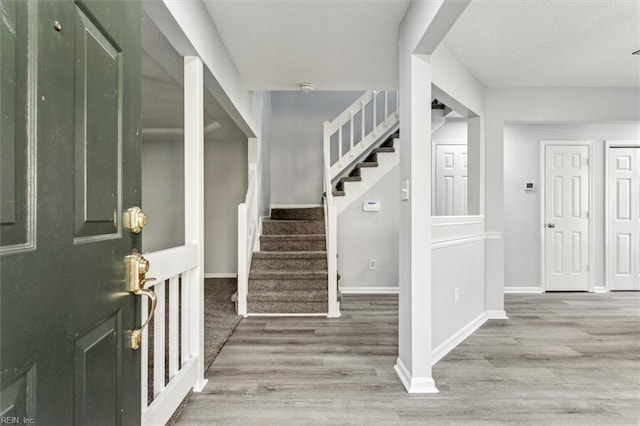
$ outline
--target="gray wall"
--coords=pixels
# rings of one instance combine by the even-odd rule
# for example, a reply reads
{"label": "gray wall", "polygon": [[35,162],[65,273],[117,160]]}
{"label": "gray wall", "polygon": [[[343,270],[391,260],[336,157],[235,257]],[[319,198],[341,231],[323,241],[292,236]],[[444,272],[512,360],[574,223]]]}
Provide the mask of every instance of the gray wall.
{"label": "gray wall", "polygon": [[262,123],[262,132],[261,145],[259,149],[259,156],[258,163],[260,178],[260,185],[259,216],[268,216],[270,212],[271,196],[271,110],[271,92],[264,92],[264,101]]}
{"label": "gray wall", "polygon": [[159,140],[153,141],[145,140],[142,145],[142,207],[148,218],[148,223],[142,234],[142,249],[144,253],[184,245],[184,146],[182,141],[169,141]]}
{"label": "gray wall", "polygon": [[[338,269],[341,275],[340,288],[367,287],[398,287],[398,248],[399,216],[399,168],[395,167],[361,197],[347,208],[338,218],[338,230],[339,234],[338,245]],[[363,212],[362,207],[363,201],[380,201],[381,207],[379,212]],[[370,258],[376,259],[376,270],[367,269]]]}
{"label": "gray wall", "polygon": [[271,204],[320,204],[323,191],[323,122],[333,120],[358,98],[363,92],[314,92],[310,93],[292,92],[273,92],[271,98],[272,113],[270,142],[271,148]]}
{"label": "gray wall", "polygon": [[[604,181],[604,140],[621,140],[640,139],[640,125],[627,123],[587,124],[568,124],[506,124],[504,128],[504,159],[505,229],[504,233],[505,261],[505,287],[539,287],[541,283],[540,233],[541,219],[540,176],[540,140],[594,140],[592,167],[594,186],[594,202],[595,210],[592,216],[595,221],[594,250],[594,286],[604,285]],[[536,192],[525,192],[523,188],[525,182],[536,182]]]}
{"label": "gray wall", "polygon": [[[205,141],[205,274],[237,274],[237,207],[244,199],[247,187],[247,140],[226,140],[224,141]],[[150,252],[177,246],[184,245],[184,151],[182,142],[145,140],[143,144],[142,192],[143,208],[149,219],[148,225],[143,232],[143,252]]]}
{"label": "gray wall", "polygon": [[458,140],[467,141],[467,119],[448,119],[445,123],[432,134],[432,140]]}

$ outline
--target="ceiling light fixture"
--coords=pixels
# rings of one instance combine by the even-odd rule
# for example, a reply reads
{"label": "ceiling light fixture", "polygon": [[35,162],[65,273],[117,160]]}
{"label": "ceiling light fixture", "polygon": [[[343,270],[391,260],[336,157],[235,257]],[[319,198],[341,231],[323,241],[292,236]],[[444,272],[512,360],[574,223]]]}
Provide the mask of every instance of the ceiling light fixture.
{"label": "ceiling light fixture", "polygon": [[315,89],[314,88],[313,84],[309,82],[304,82],[306,83],[301,83],[299,87],[302,92],[307,93],[311,92]]}
{"label": "ceiling light fixture", "polygon": [[640,55],[640,50],[638,50],[632,53],[634,55]]}

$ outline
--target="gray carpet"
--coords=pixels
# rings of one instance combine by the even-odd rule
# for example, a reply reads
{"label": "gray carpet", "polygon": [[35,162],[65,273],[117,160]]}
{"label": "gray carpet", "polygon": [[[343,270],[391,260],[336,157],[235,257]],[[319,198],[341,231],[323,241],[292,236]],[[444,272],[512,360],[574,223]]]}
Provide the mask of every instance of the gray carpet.
{"label": "gray carpet", "polygon": [[[236,315],[234,305],[231,301],[231,296],[237,289],[237,280],[235,279],[205,279],[204,294],[204,363],[205,371],[210,367],[216,357],[239,323],[242,317]],[[179,416],[182,409],[191,396],[191,391],[184,399],[171,418],[166,425],[173,425]]]}

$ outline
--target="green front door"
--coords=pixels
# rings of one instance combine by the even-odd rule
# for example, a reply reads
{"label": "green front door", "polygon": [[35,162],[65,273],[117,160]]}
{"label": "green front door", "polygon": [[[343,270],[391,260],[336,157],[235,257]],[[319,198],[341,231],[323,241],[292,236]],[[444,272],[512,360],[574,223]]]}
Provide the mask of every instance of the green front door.
{"label": "green front door", "polygon": [[140,420],[140,354],[130,348],[130,331],[139,325],[138,298],[129,292],[125,278],[125,257],[140,246],[140,237],[122,226],[123,211],[141,202],[141,3],[129,0],[0,0],[0,196],[0,423],[51,425],[101,425],[138,424]]}

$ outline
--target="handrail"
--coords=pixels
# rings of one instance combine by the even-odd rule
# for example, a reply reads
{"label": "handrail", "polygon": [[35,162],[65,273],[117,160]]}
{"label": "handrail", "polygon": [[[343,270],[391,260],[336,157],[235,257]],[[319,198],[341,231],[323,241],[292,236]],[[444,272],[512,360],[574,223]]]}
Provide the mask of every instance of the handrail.
{"label": "handrail", "polygon": [[248,275],[251,265],[252,255],[256,247],[259,235],[258,228],[257,173],[257,168],[254,162],[249,165],[249,176],[248,187],[244,203],[238,205],[238,314],[247,316]]}
{"label": "handrail", "polygon": [[[398,93],[387,91],[368,91],[331,122],[325,122],[323,129],[323,147],[325,158],[325,169],[328,173],[329,187],[334,178],[341,174],[350,164],[355,159],[369,148],[386,132],[397,124],[399,115]],[[338,154],[337,161],[331,163],[332,137],[337,134],[337,145],[335,150]],[[343,137],[346,126],[348,131],[349,147],[346,151]],[[383,101],[382,119],[378,111],[378,102]],[[360,136],[356,141],[355,129],[359,128]],[[355,123],[359,113],[359,126]],[[390,109],[391,99],[395,101]],[[371,125],[369,130],[367,130],[369,120]],[[325,191],[327,184],[325,175]]]}

